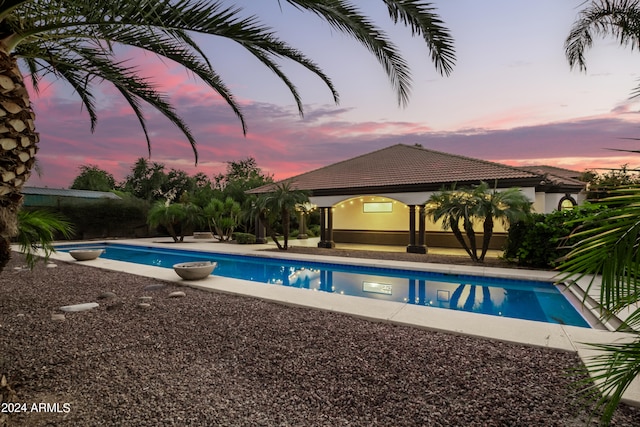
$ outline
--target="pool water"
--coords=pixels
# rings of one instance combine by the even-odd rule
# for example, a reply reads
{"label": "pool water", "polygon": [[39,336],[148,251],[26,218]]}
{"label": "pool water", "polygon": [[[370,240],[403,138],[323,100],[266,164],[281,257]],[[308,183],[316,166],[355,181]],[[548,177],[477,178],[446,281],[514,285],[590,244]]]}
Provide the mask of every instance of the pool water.
{"label": "pool water", "polygon": [[214,275],[276,285],[390,301],[491,315],[584,327],[590,327],[588,323],[553,283],[546,282],[518,280],[385,268],[369,267],[318,262],[274,259],[252,256],[236,255],[110,243],[90,244],[57,245],[56,250],[64,252],[74,249],[104,248],[101,258],[169,268],[178,263],[203,260],[218,262]]}

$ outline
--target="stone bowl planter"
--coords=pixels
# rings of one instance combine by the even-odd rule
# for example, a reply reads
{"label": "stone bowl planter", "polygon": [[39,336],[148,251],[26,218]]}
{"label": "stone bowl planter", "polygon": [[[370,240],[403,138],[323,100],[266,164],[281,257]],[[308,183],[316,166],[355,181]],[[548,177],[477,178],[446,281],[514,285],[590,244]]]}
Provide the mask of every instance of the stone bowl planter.
{"label": "stone bowl planter", "polygon": [[83,261],[96,259],[103,253],[104,249],[80,249],[78,250],[70,250],[69,253],[73,258],[79,261]]}
{"label": "stone bowl planter", "polygon": [[197,261],[195,262],[191,262],[181,263],[173,265],[174,270],[182,279],[187,280],[200,280],[205,278],[209,276],[217,266],[217,262],[205,261]]}

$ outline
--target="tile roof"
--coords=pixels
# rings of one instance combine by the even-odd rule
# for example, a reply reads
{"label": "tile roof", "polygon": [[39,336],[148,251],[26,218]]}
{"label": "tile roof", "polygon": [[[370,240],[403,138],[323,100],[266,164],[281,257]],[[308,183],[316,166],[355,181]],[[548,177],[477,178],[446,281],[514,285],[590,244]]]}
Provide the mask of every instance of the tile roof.
{"label": "tile roof", "polygon": [[[340,162],[287,179],[294,188],[311,191],[316,195],[332,193],[336,194],[343,193],[348,190],[362,192],[393,188],[402,191],[410,191],[439,190],[442,186],[455,183],[468,185],[486,181],[492,184],[494,180],[499,180],[499,186],[537,185],[540,181],[540,174],[501,164],[427,149],[417,146],[398,144]],[[252,190],[251,193],[261,193],[270,191],[271,185]]]}
{"label": "tile roof", "polygon": [[549,173],[558,176],[562,177],[578,179],[582,174],[581,172],[569,169],[551,166],[545,165],[534,165],[532,166],[520,166],[520,168],[532,172],[540,174],[544,174]]}
{"label": "tile roof", "polygon": [[544,165],[536,165],[534,166],[522,166],[520,168],[545,177],[545,179],[555,185],[585,185],[585,183],[579,179],[582,173],[580,172],[568,169]]}

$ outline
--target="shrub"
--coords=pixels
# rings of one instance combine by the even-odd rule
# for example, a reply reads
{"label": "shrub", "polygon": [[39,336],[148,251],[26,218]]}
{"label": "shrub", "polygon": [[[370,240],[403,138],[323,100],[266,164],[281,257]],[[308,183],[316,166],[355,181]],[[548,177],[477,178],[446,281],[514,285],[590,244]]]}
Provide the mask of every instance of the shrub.
{"label": "shrub", "polygon": [[307,233],[309,236],[310,237],[316,237],[320,235],[320,225],[310,225],[308,228]]}
{"label": "shrub", "polygon": [[504,257],[523,266],[542,268],[552,268],[556,266],[560,257],[564,256],[569,250],[569,246],[575,243],[574,239],[566,239],[577,226],[587,227],[590,225],[583,220],[604,208],[594,205],[585,205],[571,210],[555,211],[549,214],[531,214],[528,219],[512,224],[509,230]]}
{"label": "shrub", "polygon": [[235,235],[235,239],[238,244],[255,244],[256,242],[256,238],[253,234],[247,233],[241,233],[237,232],[233,235]]}
{"label": "shrub", "polygon": [[146,222],[149,206],[147,202],[133,198],[118,200],[66,201],[60,204],[59,212],[68,218],[76,230],[76,237],[84,239],[114,237],[145,237],[149,234]]}

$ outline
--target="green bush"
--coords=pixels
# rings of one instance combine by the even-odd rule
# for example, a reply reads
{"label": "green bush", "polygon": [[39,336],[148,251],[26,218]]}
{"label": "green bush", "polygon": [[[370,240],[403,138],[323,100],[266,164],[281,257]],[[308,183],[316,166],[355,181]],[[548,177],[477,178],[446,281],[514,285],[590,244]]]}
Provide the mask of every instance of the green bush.
{"label": "green bush", "polygon": [[569,250],[569,246],[575,243],[574,239],[566,239],[577,226],[586,227],[590,225],[584,220],[589,216],[603,209],[596,205],[584,205],[570,210],[556,211],[549,214],[533,214],[526,220],[515,223],[510,226],[504,254],[505,258],[516,262],[522,266],[541,268],[552,268],[556,266],[560,257],[564,256]]}
{"label": "green bush", "polygon": [[308,228],[307,233],[309,237],[316,237],[320,235],[320,225],[310,225]]}
{"label": "green bush", "polygon": [[146,202],[135,198],[116,200],[111,199],[60,203],[59,212],[66,216],[76,229],[76,237],[84,239],[114,237],[145,237],[149,235],[147,224],[147,213],[150,205]]}
{"label": "green bush", "polygon": [[241,233],[237,232],[234,234],[235,238],[235,239],[238,244],[255,244],[256,242],[256,238],[253,234],[247,233]]}

